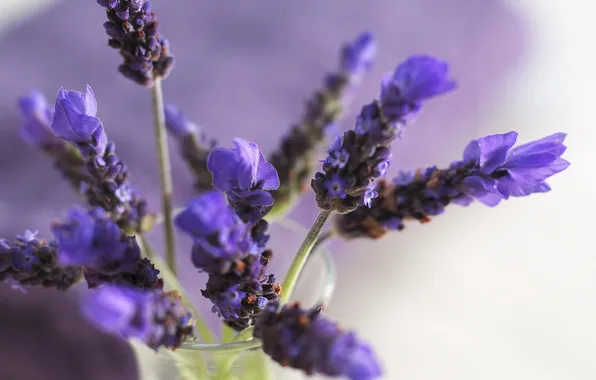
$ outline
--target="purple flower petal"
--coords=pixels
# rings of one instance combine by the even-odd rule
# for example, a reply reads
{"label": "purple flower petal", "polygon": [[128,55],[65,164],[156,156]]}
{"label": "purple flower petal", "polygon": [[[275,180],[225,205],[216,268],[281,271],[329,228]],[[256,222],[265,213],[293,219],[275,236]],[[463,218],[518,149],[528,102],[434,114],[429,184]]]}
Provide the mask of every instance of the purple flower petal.
{"label": "purple flower petal", "polygon": [[223,194],[217,191],[209,191],[190,201],[187,206],[175,219],[176,226],[186,233],[194,237],[205,237],[212,234],[237,222],[237,218],[231,211]]}
{"label": "purple flower petal", "polygon": [[87,86],[87,93],[84,94],[76,91],[68,91],[61,88],[56,101],[54,116],[51,127],[54,134],[64,139],[74,143],[89,143],[92,139],[95,131],[102,126],[99,119],[95,117],[97,110],[97,105],[91,88]]}
{"label": "purple flower petal", "polygon": [[556,133],[546,137],[516,147],[510,150],[509,157],[512,157],[526,154],[549,153],[558,156],[562,155],[567,148],[562,144],[566,137],[566,133]]}
{"label": "purple flower petal", "polygon": [[493,207],[499,204],[502,198],[499,192],[494,188],[494,181],[475,176],[471,177],[468,177],[463,180],[461,186],[461,190],[467,195],[490,207]]}
{"label": "purple flower petal", "polygon": [[[480,151],[480,165],[483,172],[487,173],[491,173],[505,161],[508,152],[515,143],[517,138],[517,133],[513,131],[508,133],[491,135],[481,138],[477,140]],[[464,157],[466,154],[464,151]],[[469,154],[472,152],[466,152]]]}

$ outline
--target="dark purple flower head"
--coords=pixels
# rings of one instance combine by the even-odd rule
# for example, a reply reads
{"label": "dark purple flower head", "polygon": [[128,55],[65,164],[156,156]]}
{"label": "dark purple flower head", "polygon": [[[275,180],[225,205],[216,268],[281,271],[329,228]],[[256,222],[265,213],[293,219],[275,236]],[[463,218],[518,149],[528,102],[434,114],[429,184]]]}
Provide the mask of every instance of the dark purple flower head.
{"label": "dark purple flower head", "polygon": [[377,52],[377,43],[371,32],[364,32],[357,37],[354,41],[349,44],[344,45],[341,51],[340,62],[340,66],[342,71],[350,76],[352,80],[359,80],[367,72],[372,68]]}
{"label": "dark purple flower head", "polygon": [[143,86],[152,86],[157,77],[166,78],[173,67],[174,59],[170,54],[169,43],[157,30],[158,23],[154,12],[151,11],[151,3],[146,0],[97,0],[98,4],[106,9],[108,21],[103,25],[110,39],[108,43],[111,47],[119,50],[125,61],[119,66],[119,71],[126,77]]}
{"label": "dark purple flower head", "polygon": [[91,88],[87,86],[86,93],[66,90],[62,88],[59,91],[55,106],[54,115],[51,127],[54,134],[66,140],[75,144],[80,144],[91,145],[100,156],[105,150],[107,142],[107,138],[103,129],[100,119],[96,117],[97,109],[97,103]]}
{"label": "dark purple flower head", "polygon": [[248,255],[239,260],[234,261],[229,268],[223,268],[219,272],[210,274],[205,289],[201,291],[204,297],[210,299],[213,304],[212,311],[222,317],[227,325],[238,331],[242,330],[253,325],[256,319],[269,301],[278,300],[282,292],[281,286],[273,274],[268,273],[268,264],[273,254],[269,249],[258,255]]}
{"label": "dark purple flower head", "polygon": [[382,81],[380,98],[385,116],[395,122],[406,123],[417,114],[420,109],[422,102],[436,96],[449,92],[456,87],[456,82],[449,78],[449,67],[448,63],[430,56],[416,55],[410,57],[396,68],[394,72],[386,75]]}
{"label": "dark purple flower head", "polygon": [[50,127],[52,122],[53,114],[53,108],[47,103],[45,98],[41,92],[37,91],[33,91],[26,96],[21,97],[18,101],[23,117],[23,123],[20,130],[21,138],[29,144],[36,147],[40,147],[60,141],[52,132]]}
{"label": "dark purple flower head", "polygon": [[103,209],[95,208],[88,211],[77,207],[69,210],[63,222],[56,222],[51,226],[57,241],[58,249],[58,258],[61,265],[82,266],[86,267],[85,276],[90,287],[95,287],[103,283],[124,283],[135,286],[153,288],[159,288],[163,286],[162,282],[157,277],[158,271],[149,263],[141,259],[141,252],[135,238],[126,236],[117,224],[109,218]]}
{"label": "dark purple flower head", "polygon": [[78,266],[62,266],[58,263],[56,245],[53,241],[49,243],[37,238],[37,232],[27,231],[22,235],[17,235],[15,240],[11,242],[5,239],[0,239],[0,281],[10,283],[16,288],[23,289],[27,286],[43,286],[63,290],[67,290],[79,281],[82,277],[82,268]]}
{"label": "dark purple flower head", "polygon": [[343,377],[353,380],[372,380],[381,376],[381,371],[379,363],[372,350],[368,345],[360,341],[354,333],[344,331],[335,323],[324,318],[321,314],[321,308],[306,310],[302,309],[298,303],[291,305],[285,305],[280,311],[278,302],[270,302],[260,315],[255,326],[254,336],[263,341],[263,350],[274,360],[284,366],[299,369],[310,375],[317,373],[333,377]]}
{"label": "dark purple flower head", "polygon": [[400,127],[408,122],[410,114],[418,112],[422,101],[451,90],[456,84],[447,78],[447,64],[432,57],[415,56],[398,66],[394,74],[382,80],[381,101],[375,101],[363,107],[355,123],[355,128],[344,133],[343,137],[338,137],[328,152],[328,156],[323,163],[322,172],[317,173],[310,184],[316,195],[317,206],[321,209],[346,214],[363,205],[370,206],[373,200],[378,194],[375,190],[376,182],[385,175],[390,163],[391,154],[390,145],[401,133]]}
{"label": "dark purple flower head", "polygon": [[160,347],[175,348],[193,335],[194,321],[190,312],[181,303],[179,298],[173,293],[165,293],[161,290],[145,291],[123,286],[107,285],[90,294],[87,298],[83,300],[82,309],[83,315],[92,323],[104,331],[121,335],[126,338],[136,338],[144,342],[150,347],[156,350]]}
{"label": "dark purple flower head", "polygon": [[378,197],[372,200],[371,208],[361,207],[349,214],[336,217],[335,222],[337,231],[346,238],[364,237],[379,238],[389,230],[401,230],[405,228],[405,221],[416,220],[425,223],[430,221],[432,216],[440,215],[448,204],[453,203],[466,206],[476,200],[491,207],[510,197],[520,197],[549,191],[551,187],[544,181],[549,177],[567,168],[570,163],[560,157],[566,148],[563,144],[565,134],[557,133],[536,141],[513,148],[518,133],[510,133],[487,136],[470,142],[464,151],[463,160],[453,162],[447,169],[439,169],[435,166],[415,171],[403,171],[391,182],[381,181],[376,189]]}
{"label": "dark purple flower head", "polygon": [[224,319],[226,324],[239,331],[252,325],[256,317],[269,300],[277,299],[281,293],[281,287],[276,281],[275,276],[267,272],[267,266],[272,254],[270,250],[264,251],[268,238],[267,231],[268,223],[262,220],[247,226],[233,211],[227,203],[224,195],[217,191],[209,191],[190,202],[185,210],[176,217],[175,222],[179,228],[194,238],[192,253],[193,264],[201,271],[209,274],[209,278],[202,295],[213,303],[212,311]]}
{"label": "dark purple flower head", "polygon": [[273,199],[269,191],[277,189],[280,184],[277,172],[273,166],[266,161],[263,155],[259,150],[257,145],[236,137],[234,141],[235,148],[229,149],[220,147],[213,149],[208,159],[208,168],[213,176],[213,186],[226,193],[233,208],[244,221],[255,222],[263,218],[269,211],[273,205]]}

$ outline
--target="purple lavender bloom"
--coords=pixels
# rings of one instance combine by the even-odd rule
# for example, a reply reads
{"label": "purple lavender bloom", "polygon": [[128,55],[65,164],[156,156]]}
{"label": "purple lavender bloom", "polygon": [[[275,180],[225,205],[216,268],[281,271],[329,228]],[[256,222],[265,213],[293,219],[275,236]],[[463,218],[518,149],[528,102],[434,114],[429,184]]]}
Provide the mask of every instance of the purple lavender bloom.
{"label": "purple lavender bloom", "polygon": [[340,67],[342,72],[350,75],[351,82],[360,80],[363,75],[372,69],[377,52],[377,44],[373,35],[369,32],[365,32],[360,35],[352,42],[343,46],[340,57]]}
{"label": "purple lavender bloom", "polygon": [[58,258],[61,265],[85,267],[85,277],[91,289],[105,283],[116,283],[152,289],[163,287],[163,282],[157,276],[159,272],[148,260],[141,258],[141,252],[135,238],[124,234],[116,223],[109,218],[104,210],[100,208],[95,208],[88,211],[78,207],[74,207],[68,211],[65,221],[53,223],[52,229],[57,241],[58,253]]}
{"label": "purple lavender bloom", "polygon": [[41,147],[47,144],[61,143],[63,141],[54,135],[50,128],[53,117],[53,110],[49,105],[41,92],[35,90],[26,96],[21,97],[18,101],[23,117],[23,123],[20,130],[20,134],[23,140],[29,144],[36,147]]}
{"label": "purple lavender bloom", "polygon": [[214,149],[209,156],[207,166],[213,177],[213,186],[227,194],[230,203],[240,218],[246,222],[255,222],[263,218],[271,209],[273,205],[273,199],[269,191],[277,189],[280,184],[277,172],[273,166],[265,160],[257,145],[236,137],[234,141],[235,148],[231,149],[218,147]]}
{"label": "purple lavender bloom", "polygon": [[18,102],[23,117],[23,121],[20,130],[20,135],[22,139],[30,145],[41,150],[53,160],[54,167],[60,171],[64,178],[68,180],[77,191],[83,181],[87,179],[84,167],[84,162],[77,148],[54,134],[51,129],[54,110],[46,101],[44,97],[40,92],[35,90],[26,96],[19,98]]}
{"label": "purple lavender bloom", "polygon": [[107,285],[90,294],[83,302],[82,307],[83,314],[87,320],[104,331],[121,335],[126,338],[136,338],[142,341],[155,350],[162,346],[169,348],[176,348],[185,340],[193,336],[194,322],[192,315],[181,303],[175,293],[165,293],[161,290],[145,291],[123,286]]}
{"label": "purple lavender bloom", "polygon": [[0,239],[0,281],[12,283],[16,287],[23,289],[27,286],[41,286],[63,290],[69,289],[82,278],[82,268],[78,266],[61,266],[57,259],[57,245],[53,242],[48,243],[37,238],[37,233],[27,230],[24,235],[18,235],[12,243],[5,239]]}
{"label": "purple lavender bloom", "polygon": [[369,205],[377,195],[374,189],[378,180],[384,176],[389,165],[391,156],[390,147],[392,141],[400,136],[400,128],[407,122],[409,115],[419,110],[422,101],[452,90],[456,84],[447,78],[447,64],[434,58],[414,56],[398,66],[392,76],[384,79],[381,86],[381,99],[364,106],[356,120],[355,128],[344,133],[343,137],[338,137],[328,152],[328,156],[323,164],[323,172],[316,173],[311,185],[316,195],[317,206],[321,209],[342,214],[351,212],[360,206]]}
{"label": "purple lavender bloom", "polygon": [[158,23],[154,12],[151,11],[151,3],[146,0],[97,0],[98,4],[106,9],[108,21],[103,25],[110,39],[108,43],[111,47],[119,50],[125,61],[119,66],[119,71],[126,77],[141,85],[149,87],[153,85],[156,78],[166,78],[173,67],[174,59],[170,54],[169,43],[157,30]]}
{"label": "purple lavender bloom", "polygon": [[254,332],[254,337],[262,340],[264,352],[281,365],[302,370],[308,375],[321,374],[333,377],[345,377],[351,380],[370,380],[380,377],[381,373],[380,365],[371,348],[366,344],[360,341],[354,333],[344,331],[335,323],[324,318],[321,314],[321,308],[316,308],[309,310],[302,309],[298,303],[291,305],[285,305],[280,311],[278,302],[270,302],[257,320]]}
{"label": "purple lavender bloom", "polygon": [[193,264],[201,271],[209,274],[209,278],[202,295],[213,303],[212,311],[224,319],[226,324],[239,331],[253,324],[255,319],[269,300],[277,299],[281,293],[281,288],[273,275],[267,273],[267,268],[272,252],[263,250],[268,239],[267,230],[267,222],[261,220],[250,226],[243,223],[226,202],[225,196],[217,191],[209,191],[191,201],[183,212],[176,217],[175,224],[182,230],[194,238],[192,257]]}
{"label": "purple lavender bloom", "polygon": [[268,264],[273,254],[269,249],[258,255],[248,255],[232,263],[230,267],[210,275],[205,288],[201,292],[204,297],[210,299],[213,304],[212,311],[222,317],[227,325],[237,331],[241,331],[253,325],[257,317],[264,309],[268,302],[278,300],[282,293],[281,286],[273,274],[268,273]]}
{"label": "purple lavender bloom", "polygon": [[255,245],[249,235],[249,229],[230,208],[223,194],[217,191],[211,191],[203,194],[189,202],[186,209],[175,218],[175,223],[177,227],[195,239],[192,252],[192,260],[195,266],[201,270],[210,274],[218,273],[222,270],[231,266],[233,262],[242,258],[250,252],[255,253]]}
{"label": "purple lavender bloom", "polygon": [[207,159],[212,149],[216,146],[216,142],[205,135],[196,124],[188,119],[181,110],[172,105],[165,106],[165,117],[167,130],[178,142],[180,151],[182,156],[193,173],[195,180],[195,188],[200,192],[211,190],[213,188],[211,184],[211,174],[207,168]]}
{"label": "purple lavender bloom", "polygon": [[76,144],[82,144],[91,148],[95,151],[97,155],[102,155],[105,151],[107,142],[107,138],[103,129],[100,119],[95,116],[97,112],[97,103],[91,87],[87,86],[86,93],[72,91],[68,91],[63,88],[60,89],[57,98],[51,127],[54,134],[69,142]]}
{"label": "purple lavender bloom", "polygon": [[449,78],[449,68],[448,63],[429,56],[416,55],[409,58],[397,67],[395,71],[386,75],[382,80],[380,97],[384,115],[391,120],[405,124],[415,116],[420,110],[422,102],[436,96],[452,91],[456,86],[456,82]]}
{"label": "purple lavender bloom", "polygon": [[52,131],[58,136],[76,145],[85,162],[84,169],[86,176],[85,181],[81,181],[79,191],[86,197],[89,204],[94,207],[100,207],[106,210],[111,218],[129,233],[138,232],[145,232],[151,228],[154,220],[154,215],[150,214],[147,203],[129,182],[129,173],[127,168],[115,153],[115,144],[109,140],[99,119],[95,116],[97,112],[97,104],[91,88],[87,86],[87,92],[83,93],[61,89],[58,95],[52,125]]}
{"label": "purple lavender bloom", "polygon": [[448,204],[453,203],[466,206],[476,200],[492,208],[508,197],[521,197],[536,193],[548,192],[551,187],[544,181],[551,176],[566,169],[570,163],[560,157],[566,148],[563,144],[566,134],[559,133],[513,148],[517,138],[517,132],[487,136],[470,142],[464,150],[463,160],[453,162],[447,169],[439,169],[433,166],[422,170],[401,172],[391,183],[383,181],[376,187],[379,197],[373,200],[371,208],[360,207],[352,213],[335,217],[336,230],[343,236],[348,238],[363,237],[379,238],[389,230],[403,230],[407,220],[417,220],[423,223],[429,222],[431,217],[442,214]]}
{"label": "purple lavender bloom", "polygon": [[169,132],[178,139],[180,139],[189,134],[196,134],[199,128],[194,122],[190,121],[182,111],[173,105],[166,105],[164,109],[166,124],[166,126]]}
{"label": "purple lavender bloom", "polygon": [[289,206],[293,199],[308,188],[308,181],[315,169],[316,155],[317,151],[325,142],[333,129],[337,128],[337,121],[341,118],[343,110],[349,105],[350,99],[349,95],[353,93],[364,75],[372,68],[377,49],[377,44],[372,34],[365,32],[360,35],[353,41],[344,45],[339,53],[339,65],[338,70],[327,75],[324,82],[324,86],[313,94],[307,103],[305,112],[300,122],[292,127],[288,134],[282,139],[279,149],[271,155],[269,161],[278,171],[281,184],[279,188],[272,192],[275,203],[274,208],[281,211]]}
{"label": "purple lavender bloom", "polygon": [[471,142],[464,151],[464,163],[475,163],[479,168],[480,175],[467,178],[462,184],[462,190],[468,195],[490,206],[495,206],[503,199],[507,199],[511,196],[516,197],[525,196],[533,193],[550,191],[550,187],[544,181],[551,176],[564,170],[569,166],[569,162],[560,157],[567,148],[562,144],[567,134],[561,133],[556,133],[539,140],[524,144],[512,149],[517,139],[517,132],[510,132],[506,134],[491,135]]}

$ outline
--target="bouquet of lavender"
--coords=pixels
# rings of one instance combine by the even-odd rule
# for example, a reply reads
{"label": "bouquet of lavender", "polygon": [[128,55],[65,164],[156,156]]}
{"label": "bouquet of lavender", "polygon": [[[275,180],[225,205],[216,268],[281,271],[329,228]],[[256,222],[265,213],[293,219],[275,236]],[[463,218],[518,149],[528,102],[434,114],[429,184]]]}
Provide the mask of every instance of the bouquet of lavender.
{"label": "bouquet of lavender", "polygon": [[[106,331],[139,341],[156,350],[169,349],[195,353],[210,344],[210,351],[222,354],[213,378],[231,378],[239,347],[259,349],[279,364],[312,374],[360,380],[379,378],[382,368],[369,345],[325,316],[323,303],[309,308],[288,301],[314,247],[335,236],[345,239],[364,238],[376,239],[391,231],[401,231],[411,219],[426,223],[451,203],[467,206],[475,200],[492,207],[509,198],[550,191],[545,180],[569,166],[563,158],[565,133],[555,134],[515,147],[517,132],[492,135],[473,140],[464,148],[463,157],[444,168],[432,167],[401,172],[393,181],[384,179],[391,160],[391,146],[421,110],[423,102],[456,89],[445,61],[426,55],[412,55],[383,78],[378,98],[363,106],[351,129],[334,138],[319,171],[314,175],[319,150],[324,147],[353,92],[373,63],[377,45],[372,35],[364,33],[341,49],[338,69],[326,77],[322,87],[310,97],[301,121],[292,126],[277,150],[266,159],[256,144],[236,137],[231,148],[220,147],[173,105],[164,105],[160,86],[175,64],[167,41],[157,30],[157,19],[147,0],[97,0],[107,13],[105,27],[111,47],[118,50],[124,60],[118,70],[127,78],[149,89],[152,99],[162,201],[160,214],[154,212],[130,181],[130,176],[98,115],[97,101],[90,87],[83,92],[60,89],[53,107],[36,91],[18,100],[23,116],[21,135],[27,142],[46,153],[63,176],[84,199],[87,207],[73,207],[52,224],[53,238],[43,240],[30,230],[12,240],[0,239],[0,279],[22,290],[34,285],[66,290],[84,280],[89,288],[81,302],[81,312],[93,324]],[[268,246],[268,226],[283,217],[310,183],[320,212],[310,228],[281,284],[268,267],[273,255]],[[190,259],[198,271],[209,275],[202,293],[225,326],[231,343],[219,345],[195,308],[188,301],[176,277],[177,255],[174,236],[176,228],[194,239]],[[179,143],[180,151],[195,178],[197,196],[181,209],[173,209],[167,132]],[[180,356],[181,364],[193,369],[184,375],[190,378],[209,378],[208,366],[199,354]],[[162,263],[143,235],[158,225],[163,227],[166,263]],[[251,364],[264,379],[261,360]],[[321,233],[329,218],[333,228]],[[250,378],[248,371],[241,378]]]}

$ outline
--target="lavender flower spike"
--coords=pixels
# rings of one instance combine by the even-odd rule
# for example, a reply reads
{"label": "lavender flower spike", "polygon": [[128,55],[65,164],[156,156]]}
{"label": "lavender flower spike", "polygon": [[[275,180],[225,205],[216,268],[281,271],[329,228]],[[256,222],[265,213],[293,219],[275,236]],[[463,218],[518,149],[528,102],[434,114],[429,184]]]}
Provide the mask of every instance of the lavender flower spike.
{"label": "lavender flower spike", "polygon": [[27,230],[23,236],[18,235],[12,243],[5,239],[0,239],[0,281],[11,282],[18,287],[32,286],[36,285],[63,290],[69,289],[82,278],[82,268],[78,266],[60,266],[57,259],[57,247],[54,242],[48,243],[37,238],[37,233]]}
{"label": "lavender flower spike", "polygon": [[325,141],[325,137],[334,134],[333,130],[349,102],[348,95],[353,93],[365,74],[372,68],[377,49],[377,44],[372,33],[365,32],[361,34],[353,41],[344,45],[339,53],[339,66],[336,72],[331,73],[326,76],[323,88],[315,92],[307,102],[305,112],[300,123],[292,127],[288,134],[282,139],[279,149],[272,154],[269,160],[279,173],[281,185],[279,189],[272,192],[275,202],[274,211],[282,213],[284,208],[288,208],[293,199],[307,189],[308,180],[314,171],[315,154]]}
{"label": "lavender flower spike", "polygon": [[194,326],[192,315],[181,303],[175,293],[165,293],[161,290],[145,291],[127,287],[111,285],[107,285],[90,294],[83,302],[82,307],[83,316],[93,324],[105,331],[122,335],[126,338],[135,338],[139,339],[155,350],[162,346],[168,348],[176,348],[184,341],[193,336]]}
{"label": "lavender flower spike", "polygon": [[147,0],[97,0],[98,4],[106,9],[108,20],[104,25],[106,32],[110,38],[108,45],[120,51],[124,61],[119,67],[119,71],[126,77],[143,86],[151,87],[157,77],[166,78],[173,67],[174,59],[170,54],[168,41],[158,32],[157,27],[158,23],[154,12],[151,11],[151,3]]}
{"label": "lavender flower spike", "polygon": [[23,117],[23,122],[20,129],[21,138],[30,145],[41,150],[53,160],[54,165],[71,184],[78,191],[82,182],[86,180],[87,178],[84,168],[84,161],[76,147],[60,138],[53,133],[51,129],[51,125],[54,113],[53,109],[46,101],[43,95],[38,91],[33,91],[26,96],[21,97],[18,101]]}
{"label": "lavender flower spike", "polygon": [[141,258],[140,249],[135,238],[127,236],[120,230],[119,226],[108,217],[103,209],[95,208],[88,211],[78,207],[74,207],[68,211],[65,221],[53,223],[52,229],[57,241],[59,263],[63,265],[78,266],[85,266],[85,277],[90,289],[106,283],[124,284],[144,289],[163,288],[163,282],[158,276],[159,272],[147,258]]}
{"label": "lavender flower spike", "polygon": [[84,195],[91,206],[104,208],[110,217],[129,233],[148,231],[152,226],[155,216],[149,212],[147,203],[129,182],[129,174],[127,168],[115,153],[115,144],[108,139],[100,119],[96,117],[97,109],[97,104],[91,88],[87,87],[86,94],[74,91],[60,90],[56,102],[54,116],[51,127],[54,134],[71,143],[76,145],[85,161],[85,167],[86,180],[82,182],[79,190]]}
{"label": "lavender flower spike", "polygon": [[167,130],[178,142],[182,156],[193,173],[195,180],[195,187],[198,192],[204,192],[212,189],[211,178],[211,174],[207,168],[207,160],[210,153],[217,143],[213,140],[209,140],[203,132],[199,130],[198,126],[187,118],[180,109],[172,105],[165,106],[165,117]]}
{"label": "lavender flower spike", "polygon": [[343,236],[348,238],[363,237],[379,238],[389,230],[402,230],[407,220],[417,220],[423,223],[431,221],[430,217],[443,213],[446,206],[452,203],[467,206],[475,199],[492,208],[508,197],[521,197],[536,193],[548,192],[551,187],[544,181],[551,176],[566,169],[570,163],[560,157],[566,148],[563,144],[565,134],[557,133],[535,141],[512,148],[517,138],[517,132],[487,136],[470,142],[464,151],[463,160],[454,162],[446,169],[431,167],[413,172],[401,172],[391,183],[381,182],[376,190],[380,196],[373,200],[371,208],[361,207],[349,214],[338,216],[335,221],[337,231]]}
{"label": "lavender flower spike", "polygon": [[316,194],[317,206],[324,210],[331,210],[343,214],[351,212],[359,206],[370,206],[372,200],[378,195],[375,189],[377,180],[383,177],[390,163],[390,143],[400,135],[400,128],[407,123],[413,113],[418,112],[422,101],[454,89],[454,82],[448,79],[447,64],[434,58],[416,56],[410,58],[398,66],[393,74],[381,83],[381,99],[364,106],[356,120],[355,129],[347,131],[342,137],[338,137],[328,152],[329,154],[323,164],[323,171],[316,174],[311,185]]}
{"label": "lavender flower spike", "polygon": [[209,156],[207,164],[209,170],[213,176],[213,187],[226,193],[229,201],[238,215],[246,222],[255,222],[263,218],[271,209],[273,205],[273,199],[269,191],[277,189],[280,184],[278,175],[274,167],[266,161],[263,155],[259,150],[257,145],[236,137],[234,141],[235,148],[231,149],[216,147]]}
{"label": "lavender flower spike", "polygon": [[239,331],[251,326],[268,301],[278,299],[281,294],[281,286],[277,283],[274,275],[267,273],[267,267],[272,254],[270,250],[264,251],[264,245],[267,240],[267,224],[263,219],[251,227],[243,223],[226,202],[224,195],[216,191],[211,191],[203,194],[189,203],[188,207],[175,219],[176,225],[195,239],[192,251],[192,261],[199,270],[210,274],[202,295],[213,303],[212,311],[222,317],[227,325]]}
{"label": "lavender flower spike", "polygon": [[321,314],[321,308],[306,310],[301,309],[299,304],[285,305],[280,311],[278,302],[270,302],[258,318],[254,333],[255,337],[262,340],[264,352],[281,365],[302,370],[308,375],[312,375],[316,373],[334,377],[343,377],[353,380],[370,380],[380,377],[381,371],[379,364],[371,348],[359,340],[354,333],[344,331],[336,324],[324,318]]}

